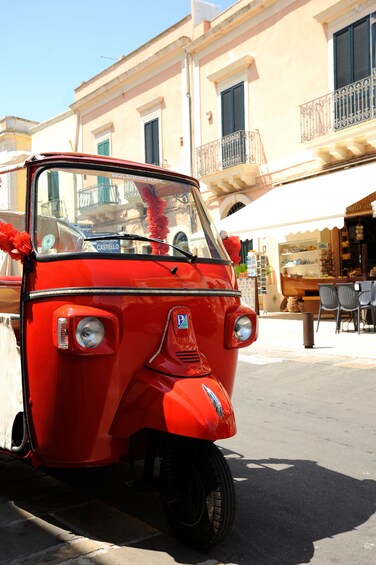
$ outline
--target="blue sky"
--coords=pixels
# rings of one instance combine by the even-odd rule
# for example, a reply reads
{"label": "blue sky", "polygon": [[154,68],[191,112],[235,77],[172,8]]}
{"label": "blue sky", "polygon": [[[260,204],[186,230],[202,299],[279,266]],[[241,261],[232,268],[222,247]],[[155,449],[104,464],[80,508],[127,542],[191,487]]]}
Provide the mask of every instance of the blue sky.
{"label": "blue sky", "polygon": [[[17,2],[5,1],[1,3],[0,57],[1,65],[0,98],[0,117],[10,115],[37,121],[44,121],[66,110],[73,101],[75,87],[105,69],[121,56],[129,53],[190,13],[190,0],[83,0],[66,0],[59,2],[48,0],[18,0]],[[222,11],[235,4],[237,0],[209,0],[214,4],[218,4]]]}

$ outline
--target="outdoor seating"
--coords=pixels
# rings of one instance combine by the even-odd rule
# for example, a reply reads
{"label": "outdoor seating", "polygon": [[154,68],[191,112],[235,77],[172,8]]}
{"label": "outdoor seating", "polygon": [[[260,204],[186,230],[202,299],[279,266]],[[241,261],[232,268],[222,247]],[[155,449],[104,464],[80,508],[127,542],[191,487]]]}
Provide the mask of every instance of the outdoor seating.
{"label": "outdoor seating", "polygon": [[319,284],[319,294],[320,300],[318,316],[316,332],[318,330],[321,318],[322,310],[331,312],[335,315],[336,325],[336,332],[339,331],[339,304],[337,292],[335,285],[331,284]]}
{"label": "outdoor seating", "polygon": [[373,282],[371,290],[370,305],[371,309],[372,321],[374,327],[374,331],[376,331],[376,284]]}
{"label": "outdoor seating", "polygon": [[[371,303],[363,304],[360,302],[358,293],[352,284],[339,284],[337,287],[337,291],[339,303],[339,311],[337,329],[340,331],[342,315],[343,312],[350,314],[350,321],[353,321],[355,330],[360,334],[361,316],[361,312],[365,310],[370,310],[373,315],[373,321],[375,320],[374,311]],[[375,330],[375,323],[374,328]]]}
{"label": "outdoor seating", "polygon": [[370,303],[371,299],[371,293],[373,285],[373,281],[359,281],[353,284],[356,291],[358,291],[358,293],[359,301],[361,305],[366,305]]}

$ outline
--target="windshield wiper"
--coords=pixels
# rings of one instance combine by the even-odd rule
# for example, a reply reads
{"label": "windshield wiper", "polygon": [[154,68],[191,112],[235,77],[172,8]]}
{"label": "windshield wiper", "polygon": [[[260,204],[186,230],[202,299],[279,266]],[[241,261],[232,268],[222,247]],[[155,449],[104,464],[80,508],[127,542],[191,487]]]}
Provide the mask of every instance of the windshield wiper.
{"label": "windshield wiper", "polygon": [[159,239],[149,237],[136,234],[131,234],[123,232],[119,232],[118,234],[105,235],[91,235],[86,237],[85,240],[90,241],[98,241],[119,239],[123,240],[132,241],[138,241],[149,242],[167,245],[180,253],[187,258],[188,258],[190,263],[194,263],[198,256],[194,254],[175,245]]}

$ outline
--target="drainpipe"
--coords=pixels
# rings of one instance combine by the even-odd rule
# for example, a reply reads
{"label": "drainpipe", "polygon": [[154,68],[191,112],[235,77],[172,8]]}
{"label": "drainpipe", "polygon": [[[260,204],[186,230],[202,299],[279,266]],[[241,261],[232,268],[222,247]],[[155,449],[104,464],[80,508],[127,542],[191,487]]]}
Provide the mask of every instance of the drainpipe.
{"label": "drainpipe", "polygon": [[186,71],[186,96],[188,103],[188,110],[189,132],[189,144],[190,166],[190,176],[193,176],[194,166],[194,150],[193,146],[194,136],[192,114],[192,106],[191,87],[190,72],[192,57],[185,49]]}

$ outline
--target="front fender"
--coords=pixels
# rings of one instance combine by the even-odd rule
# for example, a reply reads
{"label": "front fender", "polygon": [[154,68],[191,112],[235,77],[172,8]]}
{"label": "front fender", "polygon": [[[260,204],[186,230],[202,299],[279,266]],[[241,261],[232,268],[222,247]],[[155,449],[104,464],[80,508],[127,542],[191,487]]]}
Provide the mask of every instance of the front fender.
{"label": "front fender", "polygon": [[121,438],[127,438],[139,430],[147,428],[184,436],[214,441],[233,436],[236,432],[236,426],[233,408],[229,397],[223,386],[211,375],[193,378],[181,378],[171,377],[145,368],[133,378],[124,394],[110,429],[110,435]]}

